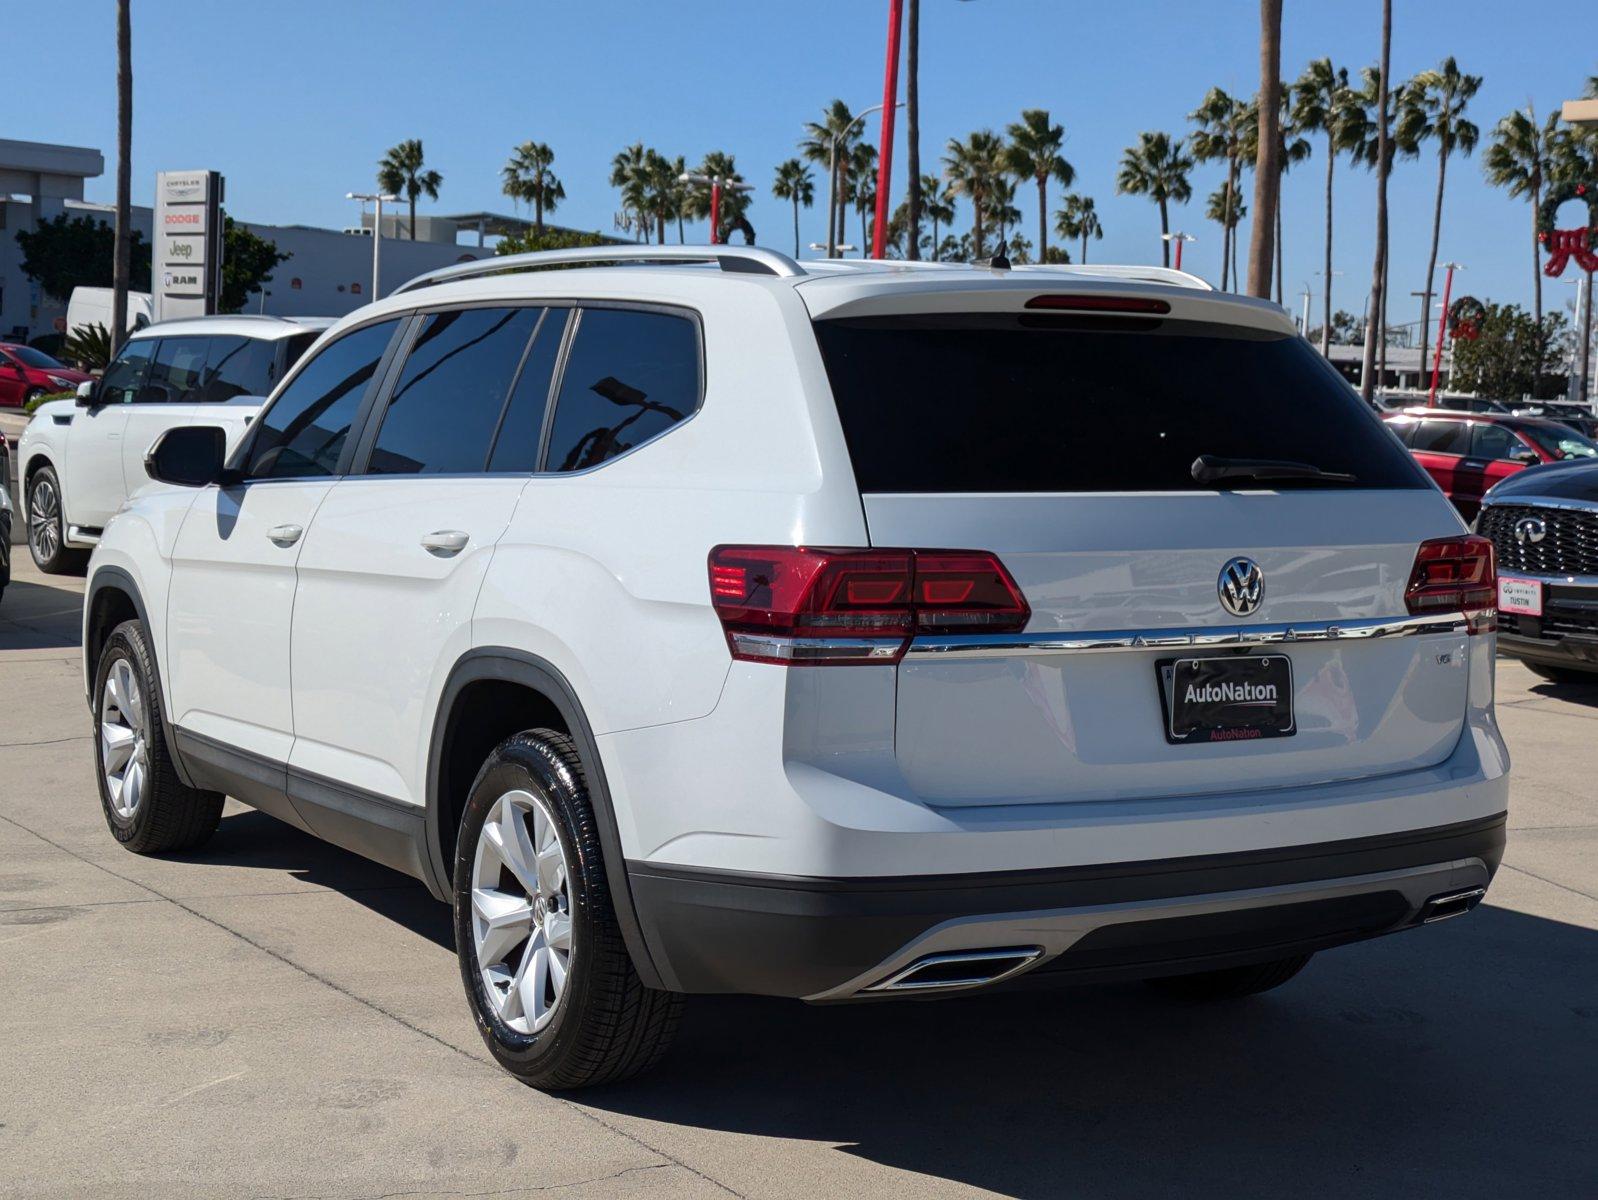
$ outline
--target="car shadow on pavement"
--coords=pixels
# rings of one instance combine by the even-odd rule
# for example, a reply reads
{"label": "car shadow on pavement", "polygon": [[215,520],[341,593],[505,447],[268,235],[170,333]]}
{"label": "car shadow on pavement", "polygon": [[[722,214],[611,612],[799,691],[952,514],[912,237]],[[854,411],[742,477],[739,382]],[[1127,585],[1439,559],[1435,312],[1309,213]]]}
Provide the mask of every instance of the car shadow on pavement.
{"label": "car shadow on pavement", "polygon": [[83,600],[79,593],[55,586],[44,585],[13,577],[0,600],[0,650],[75,648],[81,644]]}
{"label": "car shadow on pavement", "polygon": [[290,874],[295,880],[341,893],[375,913],[430,940],[454,957],[454,939],[450,907],[436,900],[418,880],[336,846],[253,809],[234,811],[231,803],[216,832],[204,846],[176,857],[176,861],[212,864]]}
{"label": "car shadow on pavement", "polygon": [[1529,689],[1531,693],[1544,698],[1563,701],[1592,708],[1598,708],[1598,673],[1591,676],[1591,682],[1542,682],[1534,685]]}
{"label": "car shadow on pavement", "polygon": [[580,1094],[584,1106],[708,1130],[840,1144],[842,1152],[900,1169],[1016,1196],[1292,1196],[1591,1195],[1598,1191],[1593,1115],[1598,1099],[1598,932],[1487,906],[1461,921],[1326,954],[1280,991],[1230,1005],[1195,1007],[1165,1001],[1138,985],[839,1007],[745,998],[695,998],[675,1050],[655,1073],[631,1083]]}

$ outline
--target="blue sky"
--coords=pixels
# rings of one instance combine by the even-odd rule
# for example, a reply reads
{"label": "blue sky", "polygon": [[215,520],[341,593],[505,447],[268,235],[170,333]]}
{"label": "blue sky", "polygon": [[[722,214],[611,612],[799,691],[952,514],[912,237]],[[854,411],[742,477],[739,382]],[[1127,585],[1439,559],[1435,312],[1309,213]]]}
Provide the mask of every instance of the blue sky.
{"label": "blue sky", "polygon": [[[134,0],[134,200],[148,204],[158,168],[216,167],[228,177],[228,209],[247,220],[341,227],[355,218],[344,192],[372,186],[375,160],[396,140],[418,136],[445,181],[437,211],[508,210],[498,172],[513,144],[531,138],[550,143],[568,197],[553,220],[608,232],[618,203],[607,181],[610,156],[635,139],[694,161],[708,149],[729,150],[758,190],[751,216],[763,244],[792,249],[791,212],[768,192],[774,165],[793,154],[803,124],[836,95],[857,109],[881,100],[886,0],[613,0],[490,2],[475,0],[273,0],[273,4]],[[1078,189],[1094,196],[1107,232],[1089,253],[1094,261],[1158,262],[1158,213],[1149,201],[1113,193],[1118,156],[1142,129],[1188,130],[1186,116],[1212,84],[1245,95],[1257,86],[1256,0],[1125,0],[1115,5],[1056,0],[922,0],[923,169],[934,169],[949,138],[1014,121],[1022,107],[1046,107],[1067,129]],[[1397,0],[1394,75],[1408,76],[1451,54],[1486,81],[1470,111],[1485,135],[1499,116],[1531,101],[1544,114],[1598,73],[1598,5],[1512,7],[1501,0]],[[115,120],[114,5],[108,0],[13,5],[5,24],[12,47],[59,47],[55,70],[8,74],[5,136],[99,147],[107,152],[108,174],[88,184],[89,199],[112,199]],[[1456,291],[1530,304],[1530,206],[1484,184],[1478,154],[1451,163],[1440,257],[1468,265]],[[1284,73],[1292,79],[1310,58],[1326,55],[1355,71],[1378,55],[1379,0],[1285,0]],[[1428,246],[1436,167],[1434,157],[1399,164],[1393,181],[1393,321],[1415,319]],[[1369,286],[1374,179],[1343,162],[1337,176],[1334,306],[1359,309]],[[1323,229],[1323,143],[1287,180],[1284,199],[1288,307],[1308,283],[1318,298]],[[1203,199],[1221,178],[1218,165],[1195,174],[1195,200],[1174,220],[1198,236],[1187,265],[1218,280],[1221,231],[1203,219]],[[801,215],[805,242],[825,237],[821,205]],[[1025,230],[1036,229],[1035,191],[1020,190]],[[1575,289],[1550,283],[1548,304],[1566,302]],[[900,125],[896,195],[903,186],[903,121]]]}

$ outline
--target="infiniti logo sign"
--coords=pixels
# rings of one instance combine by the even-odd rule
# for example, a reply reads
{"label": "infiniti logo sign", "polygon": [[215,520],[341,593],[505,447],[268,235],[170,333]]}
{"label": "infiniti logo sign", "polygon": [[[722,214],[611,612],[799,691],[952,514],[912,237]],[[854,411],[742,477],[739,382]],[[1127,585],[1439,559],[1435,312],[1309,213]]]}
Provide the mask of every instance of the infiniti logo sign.
{"label": "infiniti logo sign", "polygon": [[1263,600],[1264,587],[1262,570],[1251,558],[1237,557],[1228,561],[1221,570],[1217,585],[1220,602],[1227,612],[1235,616],[1247,616],[1257,611]]}
{"label": "infiniti logo sign", "polygon": [[1542,518],[1534,517],[1525,517],[1516,522],[1514,529],[1514,535],[1517,542],[1523,545],[1530,544],[1534,545],[1542,542],[1547,534],[1546,522]]}

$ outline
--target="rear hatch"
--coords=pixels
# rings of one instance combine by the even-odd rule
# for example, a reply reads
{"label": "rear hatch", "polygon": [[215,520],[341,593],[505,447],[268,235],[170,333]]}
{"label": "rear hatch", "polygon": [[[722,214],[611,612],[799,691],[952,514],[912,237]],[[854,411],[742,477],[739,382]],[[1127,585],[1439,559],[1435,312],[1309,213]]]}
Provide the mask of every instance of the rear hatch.
{"label": "rear hatch", "polygon": [[[1189,310],[1131,288],[1153,312],[1075,310],[1068,295],[1039,310],[1036,295],[985,296],[971,311],[951,311],[947,296],[915,312],[825,312],[815,323],[874,546],[995,551],[1031,606],[1023,642],[1089,642],[1120,634],[1131,649],[1015,646],[971,650],[971,638],[921,639],[897,666],[896,756],[907,780],[927,802],[948,806],[1175,797],[1365,778],[1437,764],[1458,741],[1468,698],[1463,633],[1293,642],[1256,649],[1138,647],[1144,640],[1295,624],[1302,630],[1407,617],[1405,594],[1422,540],[1459,535],[1460,524],[1395,439],[1310,346],[1275,312],[1205,294]],[[1173,743],[1171,689],[1161,665],[1189,657],[1283,654],[1290,662],[1291,734]],[[1222,608],[1220,574],[1237,557],[1254,561],[1264,583],[1256,607],[1240,616]],[[1195,481],[1193,463],[1202,455],[1223,466],[1251,460],[1263,474]],[[1308,465],[1322,474],[1275,477],[1259,461]]]}

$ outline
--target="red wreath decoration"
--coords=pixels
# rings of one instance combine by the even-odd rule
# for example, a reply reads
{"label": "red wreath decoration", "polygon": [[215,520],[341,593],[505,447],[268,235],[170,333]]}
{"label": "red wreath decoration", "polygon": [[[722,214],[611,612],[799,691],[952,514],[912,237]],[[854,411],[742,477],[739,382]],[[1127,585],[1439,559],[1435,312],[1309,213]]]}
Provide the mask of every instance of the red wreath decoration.
{"label": "red wreath decoration", "polygon": [[1486,306],[1479,300],[1470,296],[1465,296],[1454,302],[1450,307],[1448,317],[1448,326],[1451,338],[1458,339],[1475,340],[1480,337],[1481,327],[1487,315]]}
{"label": "red wreath decoration", "polygon": [[[1552,187],[1538,210],[1538,238],[1550,257],[1543,269],[1546,276],[1559,277],[1572,260],[1579,269],[1589,272],[1598,271],[1598,222],[1598,189],[1591,189],[1587,183],[1566,182]],[[1554,228],[1555,214],[1561,205],[1574,198],[1585,201],[1589,215],[1589,224],[1582,228],[1562,230]]]}

